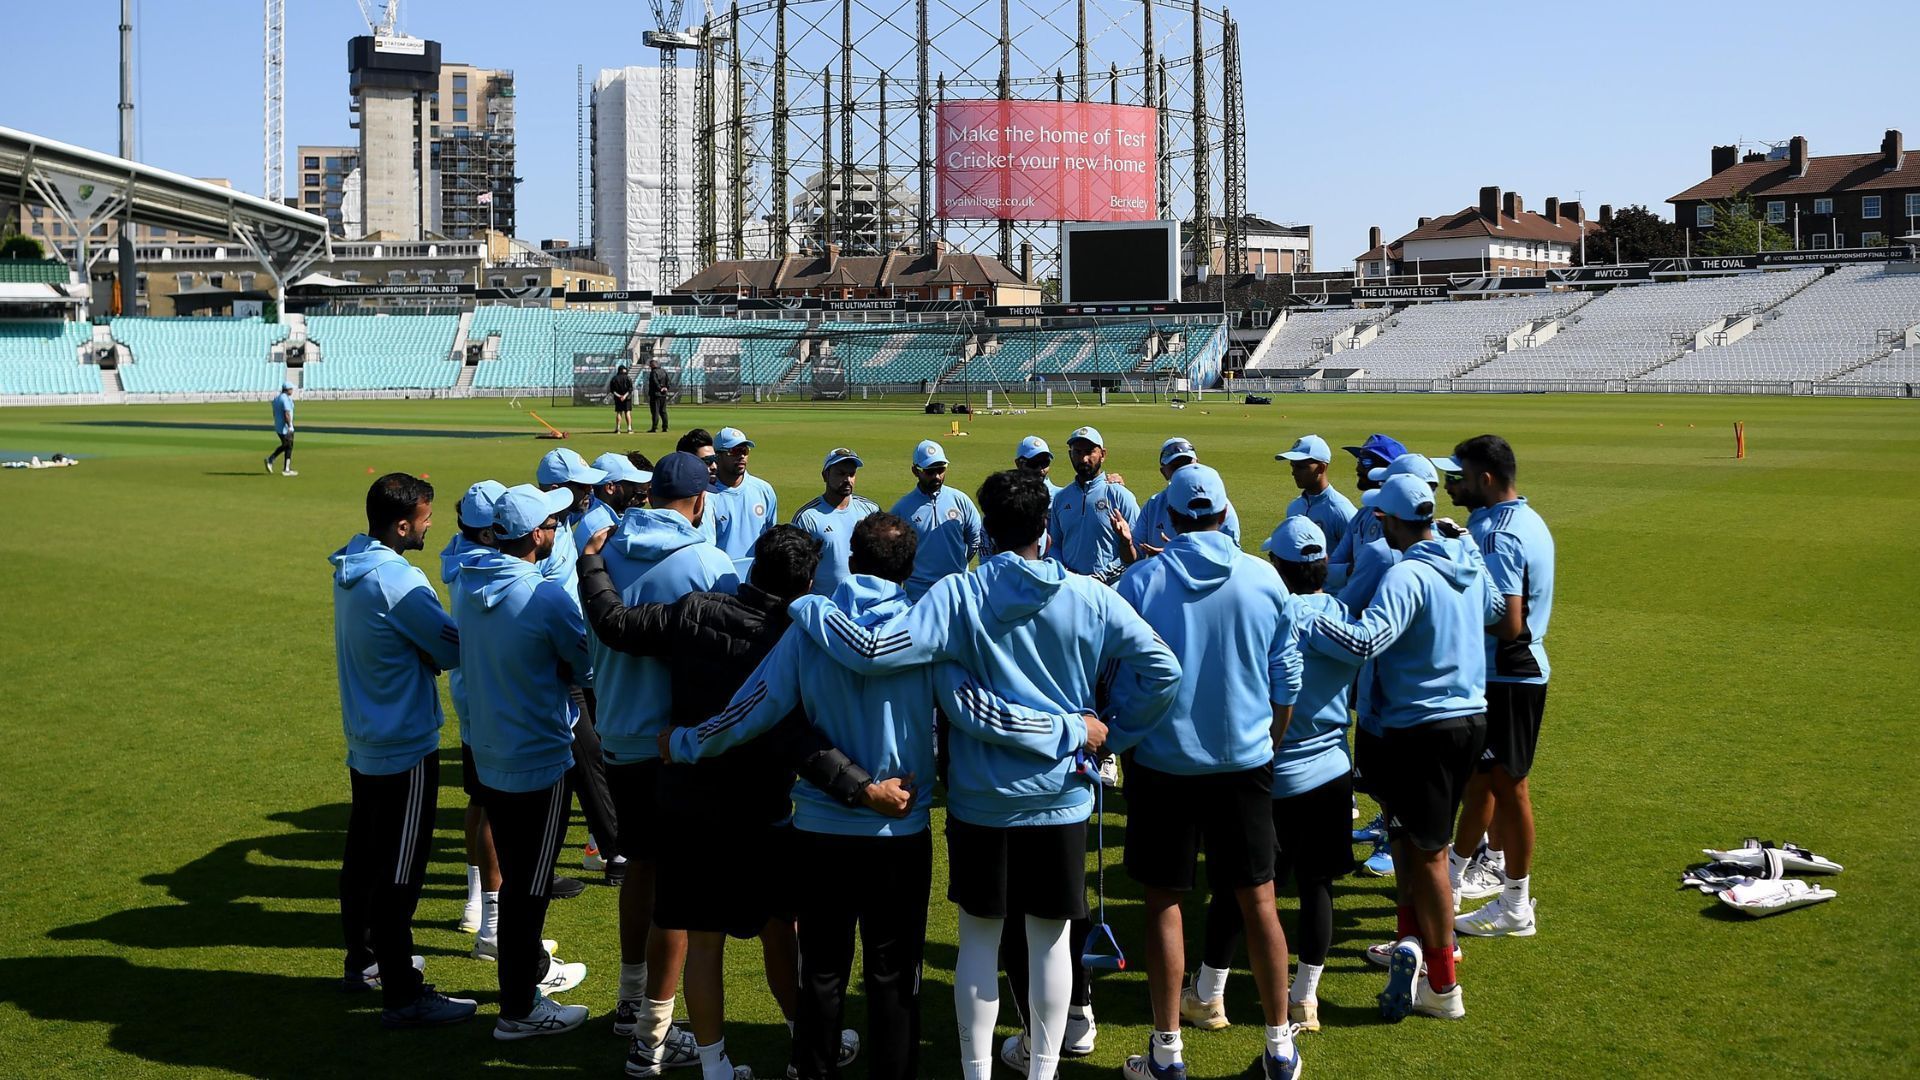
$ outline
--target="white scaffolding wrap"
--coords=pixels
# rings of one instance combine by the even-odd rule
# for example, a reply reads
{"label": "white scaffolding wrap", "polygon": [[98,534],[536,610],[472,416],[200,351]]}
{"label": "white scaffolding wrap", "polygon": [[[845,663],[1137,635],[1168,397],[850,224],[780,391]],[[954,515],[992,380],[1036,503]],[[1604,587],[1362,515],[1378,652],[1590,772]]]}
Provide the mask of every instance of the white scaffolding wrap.
{"label": "white scaffolding wrap", "polygon": [[[622,289],[670,290],[681,283],[657,281],[662,252],[661,69],[635,66],[601,71],[594,84],[592,99],[592,156],[593,240],[597,257],[610,266]],[[702,266],[697,254],[698,73],[692,64],[678,68],[678,174],[679,260],[688,277]],[[716,217],[725,221],[731,213],[731,183],[727,174],[732,139],[723,131],[716,138]],[[728,82],[724,66],[719,67],[716,93],[724,112]]]}

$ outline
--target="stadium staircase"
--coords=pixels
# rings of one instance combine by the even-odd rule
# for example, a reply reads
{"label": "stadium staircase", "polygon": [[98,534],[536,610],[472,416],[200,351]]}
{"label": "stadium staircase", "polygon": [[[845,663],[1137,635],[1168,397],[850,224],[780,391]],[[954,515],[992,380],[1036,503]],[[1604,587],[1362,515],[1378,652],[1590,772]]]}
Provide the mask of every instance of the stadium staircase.
{"label": "stadium staircase", "polygon": [[791,364],[776,382],[773,391],[775,395],[783,395],[794,391],[800,381],[804,371],[804,362],[796,356]]}
{"label": "stadium staircase", "polygon": [[[1756,306],[1749,311],[1734,313],[1760,320],[1823,280],[1825,275],[1814,275],[1772,303]],[[1633,372],[1628,378],[1634,380],[1647,379],[1651,374],[1680,360],[1697,351],[1696,343],[1689,343],[1682,346],[1673,354]],[[1731,326],[1730,318],[1726,325]]]}
{"label": "stadium staircase", "polygon": [[117,370],[104,368],[99,369],[101,384],[101,392],[115,401],[124,398],[124,390]]}
{"label": "stadium staircase", "polygon": [[477,370],[477,365],[466,363],[463,358],[461,368],[454,387],[456,394],[465,394],[471,390]]}
{"label": "stadium staircase", "polygon": [[[475,314],[471,310],[460,315],[450,356],[465,365],[467,361],[467,350]],[[471,377],[463,375],[463,385],[471,385]]]}
{"label": "stadium staircase", "polygon": [[1578,323],[1580,309],[1602,294],[1596,292],[1582,294],[1572,306],[1551,316],[1533,319],[1521,330],[1517,330],[1500,343],[1488,342],[1488,349],[1478,358],[1458,367],[1449,373],[1450,378],[1458,379],[1467,378],[1470,373],[1509,353],[1543,344],[1567,327]]}

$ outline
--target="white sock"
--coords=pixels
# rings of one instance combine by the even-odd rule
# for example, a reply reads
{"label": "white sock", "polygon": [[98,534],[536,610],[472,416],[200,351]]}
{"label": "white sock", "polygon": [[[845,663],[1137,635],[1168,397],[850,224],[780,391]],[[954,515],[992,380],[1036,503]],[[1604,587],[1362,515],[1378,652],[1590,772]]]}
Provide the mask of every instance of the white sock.
{"label": "white sock", "polygon": [[498,891],[482,892],[481,925],[478,936],[481,940],[496,944],[498,940],[499,896]]}
{"label": "white sock", "polygon": [[1153,1031],[1150,1038],[1151,1055],[1154,1064],[1161,1067],[1166,1067],[1182,1060],[1183,1044],[1180,1034],[1177,1030],[1171,1032]]}
{"label": "white sock", "polygon": [[1502,899],[1508,910],[1517,913],[1526,911],[1530,903],[1530,876],[1517,878],[1503,878],[1504,884]]}
{"label": "white sock", "polygon": [[1485,863],[1504,877],[1506,866],[1506,859],[1503,851],[1496,849],[1488,848],[1486,852]]}
{"label": "white sock", "polygon": [[1470,862],[1470,858],[1464,858],[1457,853],[1451,845],[1447,850],[1448,859],[1449,879],[1453,890],[1457,892],[1461,888],[1463,874]]}
{"label": "white sock", "polygon": [[617,1001],[639,1002],[645,999],[647,965],[644,961],[637,964],[621,963]]}
{"label": "white sock", "polygon": [[1290,1002],[1299,1003],[1317,1000],[1317,987],[1324,969],[1324,965],[1310,965],[1301,959],[1296,966],[1296,971],[1289,992]]}
{"label": "white sock", "polygon": [[634,1036],[647,1046],[660,1046],[671,1027],[675,999],[671,997],[664,1000],[657,1000],[643,996]]}
{"label": "white sock", "polygon": [[1072,997],[1072,966],[1074,962],[1068,942],[1069,923],[1065,920],[1047,920],[1028,915],[1024,917],[1029,965],[1029,1003],[1032,1058],[1027,1080],[1053,1080],[1057,1069]]}
{"label": "white sock", "polygon": [[732,1080],[733,1067],[727,1055],[724,1037],[711,1045],[698,1045],[697,1049],[703,1080]]}
{"label": "white sock", "polygon": [[995,1055],[994,1032],[999,1010],[998,948],[1003,920],[974,917],[963,910],[958,913],[958,946],[953,985],[963,1080],[991,1080]]}
{"label": "white sock", "polygon": [[480,869],[477,865],[468,864],[466,868],[467,874],[467,906],[472,907],[478,907],[481,902],[482,893]]}
{"label": "white sock", "polygon": [[1195,978],[1195,995],[1203,1002],[1212,1002],[1220,1000],[1223,995],[1228,981],[1229,969],[1216,969],[1202,963]]}
{"label": "white sock", "polygon": [[1295,1054],[1291,1025],[1266,1026],[1266,1052],[1273,1057],[1290,1058]]}

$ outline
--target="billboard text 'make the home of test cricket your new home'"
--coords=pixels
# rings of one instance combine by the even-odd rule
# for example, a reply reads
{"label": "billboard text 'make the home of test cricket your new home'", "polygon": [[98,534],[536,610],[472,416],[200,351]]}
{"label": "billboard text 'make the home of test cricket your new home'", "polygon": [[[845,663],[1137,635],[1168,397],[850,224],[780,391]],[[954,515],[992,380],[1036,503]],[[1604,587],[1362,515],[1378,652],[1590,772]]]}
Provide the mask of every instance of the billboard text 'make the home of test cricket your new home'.
{"label": "billboard text 'make the home of test cricket your new home'", "polygon": [[937,107],[937,146],[938,214],[959,219],[1106,221],[1153,220],[1156,209],[1156,112],[1152,108],[1069,101],[978,100],[945,102]]}

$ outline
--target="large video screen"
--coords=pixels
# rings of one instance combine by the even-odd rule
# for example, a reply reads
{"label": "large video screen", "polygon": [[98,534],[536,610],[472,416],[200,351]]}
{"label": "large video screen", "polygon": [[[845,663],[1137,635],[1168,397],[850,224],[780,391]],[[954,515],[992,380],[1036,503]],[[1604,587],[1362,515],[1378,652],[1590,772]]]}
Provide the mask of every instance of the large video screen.
{"label": "large video screen", "polygon": [[1066,101],[974,100],[946,102],[937,107],[937,149],[938,215],[952,219],[1107,221],[1151,220],[1156,206],[1156,113],[1152,108]]}
{"label": "large video screen", "polygon": [[1178,222],[1154,221],[1137,225],[1099,224],[1068,224],[1062,226],[1062,303],[1162,302],[1179,300],[1178,255],[1179,245]]}

